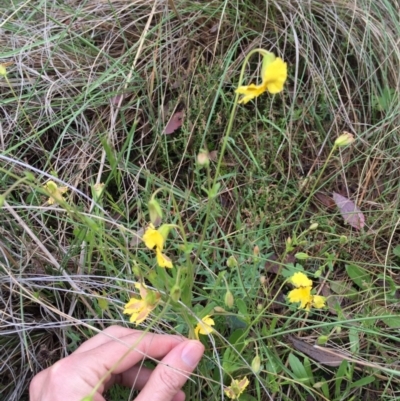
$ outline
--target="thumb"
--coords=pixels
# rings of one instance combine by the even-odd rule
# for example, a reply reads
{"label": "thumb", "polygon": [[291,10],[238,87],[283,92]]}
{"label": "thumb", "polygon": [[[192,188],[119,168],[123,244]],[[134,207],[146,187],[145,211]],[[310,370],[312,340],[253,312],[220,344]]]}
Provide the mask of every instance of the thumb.
{"label": "thumb", "polygon": [[151,375],[149,380],[138,396],[134,401],[171,401],[183,386],[194,369],[200,360],[204,352],[204,346],[198,341],[191,340],[181,343],[175,347],[164,357],[159,365],[155,369]]}

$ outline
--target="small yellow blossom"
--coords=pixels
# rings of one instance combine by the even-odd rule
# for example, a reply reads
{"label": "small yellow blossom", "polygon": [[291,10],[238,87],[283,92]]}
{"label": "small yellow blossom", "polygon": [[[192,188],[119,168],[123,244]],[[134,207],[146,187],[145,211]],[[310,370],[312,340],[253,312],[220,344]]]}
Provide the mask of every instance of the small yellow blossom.
{"label": "small yellow blossom", "polygon": [[297,272],[290,278],[290,282],[297,288],[302,287],[312,287],[312,282],[305,274],[301,272]]}
{"label": "small yellow blossom", "polygon": [[173,266],[172,261],[166,255],[162,253],[160,249],[157,246],[156,251],[156,256],[157,262],[160,267],[168,268],[172,268]]}
{"label": "small yellow blossom", "polygon": [[199,338],[199,334],[206,335],[210,334],[215,330],[210,326],[214,326],[215,324],[214,320],[209,316],[211,315],[207,315],[200,320],[202,321],[198,323],[195,329],[195,335],[198,340]]}
{"label": "small yellow blossom", "polygon": [[312,306],[318,309],[324,308],[325,306],[325,301],[326,301],[325,297],[317,295],[314,295],[312,301]]}
{"label": "small yellow blossom", "polygon": [[301,287],[291,290],[288,294],[288,298],[289,302],[294,303],[300,303],[299,309],[300,308],[309,310],[312,302],[311,287]]}
{"label": "small yellow blossom", "polygon": [[269,52],[263,52],[263,64],[261,74],[262,83],[259,85],[251,84],[247,86],[240,86],[235,92],[244,96],[238,101],[245,104],[254,98],[257,97],[266,91],[270,92],[272,94],[280,93],[283,89],[284,84],[287,78],[287,63],[280,58]]}
{"label": "small yellow blossom", "polygon": [[48,204],[51,205],[58,202],[62,201],[66,201],[62,195],[68,191],[68,187],[58,187],[56,183],[53,181],[49,181],[44,185],[44,189],[50,194],[50,196],[48,200]]}
{"label": "small yellow blossom", "polygon": [[313,307],[319,309],[323,308],[325,305],[325,297],[311,294],[312,288],[312,282],[305,274],[301,272],[296,272],[289,280],[296,288],[292,290],[288,293],[288,298],[289,302],[294,303],[300,303],[299,308],[309,310]]}
{"label": "small yellow blossom", "polygon": [[169,257],[162,253],[166,239],[170,230],[170,225],[164,223],[159,229],[155,229],[154,225],[151,222],[149,226],[146,230],[142,238],[146,246],[150,249],[155,249],[157,262],[160,267],[172,268],[173,265]]}
{"label": "small yellow blossom", "polygon": [[156,230],[153,224],[150,224],[148,228],[146,230],[143,236],[143,240],[147,248],[152,249],[156,248],[161,251],[163,251],[162,250],[164,246],[164,238],[158,230]]}
{"label": "small yellow blossom", "polygon": [[138,324],[144,321],[148,316],[152,310],[156,307],[158,302],[160,298],[160,294],[156,292],[152,291],[148,291],[143,284],[136,284],[135,287],[139,289],[141,299],[135,298],[131,298],[125,306],[123,313],[131,315],[130,322]]}
{"label": "small yellow blossom", "polygon": [[248,378],[246,376],[239,380],[232,380],[231,384],[230,386],[225,388],[224,392],[228,398],[233,399],[238,399],[241,394],[243,393],[247,386],[248,386],[249,382]]}

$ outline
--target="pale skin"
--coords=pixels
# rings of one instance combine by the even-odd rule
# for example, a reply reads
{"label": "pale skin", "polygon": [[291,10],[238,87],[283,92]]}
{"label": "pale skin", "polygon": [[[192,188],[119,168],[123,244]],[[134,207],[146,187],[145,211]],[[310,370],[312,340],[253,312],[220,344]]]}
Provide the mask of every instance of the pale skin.
{"label": "pale skin", "polygon": [[[98,389],[93,397],[93,401],[106,401],[102,394],[114,384],[121,384],[141,391],[134,401],[185,401],[185,394],[181,389],[200,360],[204,352],[204,346],[198,341],[185,339],[179,336],[154,334],[117,326],[111,326],[84,343],[72,354],[37,374],[30,383],[30,401],[79,401],[84,397],[90,395],[101,379],[120,359],[127,352],[129,348],[135,345],[135,349],[128,353]],[[151,370],[143,366],[142,361],[147,358],[160,361],[155,369]]]}

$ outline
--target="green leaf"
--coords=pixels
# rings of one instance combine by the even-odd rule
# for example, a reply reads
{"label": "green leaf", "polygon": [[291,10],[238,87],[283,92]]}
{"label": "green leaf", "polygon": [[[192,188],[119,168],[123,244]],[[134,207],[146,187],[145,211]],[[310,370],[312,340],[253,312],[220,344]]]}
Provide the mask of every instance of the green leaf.
{"label": "green leaf", "polygon": [[246,303],[240,298],[238,298],[236,302],[236,305],[239,311],[243,316],[247,316],[248,314]]}
{"label": "green leaf", "polygon": [[209,199],[213,199],[213,198],[217,197],[221,185],[220,183],[216,183],[208,192],[208,195]]}
{"label": "green leaf", "polygon": [[340,396],[341,392],[341,387],[343,379],[347,377],[346,373],[348,365],[348,361],[347,360],[343,360],[343,361],[339,367],[339,368],[336,374],[335,381],[335,397],[337,398]]}
{"label": "green leaf", "polygon": [[351,384],[350,383],[349,389],[359,388],[363,388],[363,387],[368,385],[374,382],[375,381],[375,377],[373,376],[367,376]]}
{"label": "green leaf", "polygon": [[328,399],[330,399],[329,389],[328,385],[326,381],[322,381],[313,385],[314,388],[321,389],[323,393],[324,396]]}
{"label": "green leaf", "polygon": [[398,329],[400,328],[400,315],[393,312],[389,310],[384,307],[379,307],[375,309],[374,309],[372,313],[375,317],[376,315],[378,320],[379,319],[389,327],[391,328]]}
{"label": "green leaf", "polygon": [[350,349],[352,353],[357,354],[359,351],[360,346],[359,339],[359,332],[355,329],[350,327],[349,332]]}
{"label": "green leaf", "polygon": [[346,265],[346,271],[349,276],[354,283],[359,287],[362,289],[370,288],[372,283],[372,279],[370,275],[363,269],[355,265]]}
{"label": "green leaf", "polygon": [[309,358],[305,357],[304,359],[304,363],[303,365],[305,370],[307,374],[307,377],[310,378],[311,384],[314,384],[315,381],[313,375],[311,363]]}
{"label": "green leaf", "polygon": [[398,257],[400,257],[400,245],[397,245],[393,250],[393,254]]}
{"label": "green leaf", "polygon": [[298,357],[291,353],[290,352],[288,359],[289,364],[292,371],[294,375],[294,377],[303,383],[310,383],[313,379],[309,377],[307,372],[303,364]]}

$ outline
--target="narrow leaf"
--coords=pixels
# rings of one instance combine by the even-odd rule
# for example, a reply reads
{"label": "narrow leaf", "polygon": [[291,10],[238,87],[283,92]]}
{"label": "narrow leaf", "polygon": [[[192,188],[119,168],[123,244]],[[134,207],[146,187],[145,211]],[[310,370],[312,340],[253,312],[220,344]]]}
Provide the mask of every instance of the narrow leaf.
{"label": "narrow leaf", "polygon": [[297,358],[294,354],[290,353],[288,359],[289,364],[293,373],[296,378],[297,379],[303,382],[310,382],[310,378],[309,378],[306,370],[303,364],[298,357]]}
{"label": "narrow leaf", "polygon": [[366,289],[371,287],[372,285],[372,278],[366,270],[359,267],[359,266],[352,264],[348,265],[344,265],[347,273],[351,279],[356,285],[362,289]]}

